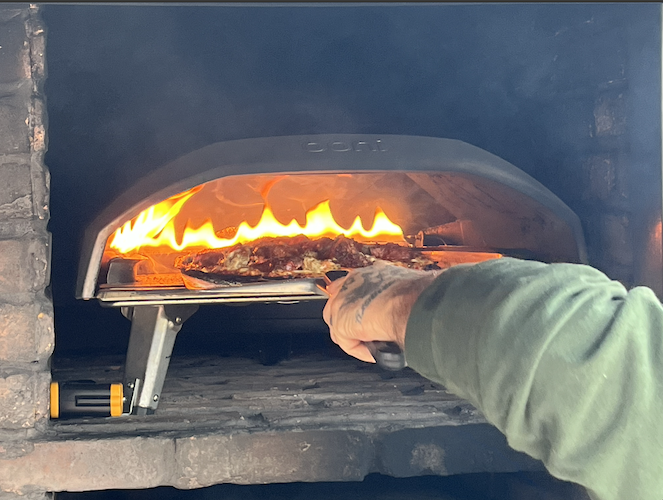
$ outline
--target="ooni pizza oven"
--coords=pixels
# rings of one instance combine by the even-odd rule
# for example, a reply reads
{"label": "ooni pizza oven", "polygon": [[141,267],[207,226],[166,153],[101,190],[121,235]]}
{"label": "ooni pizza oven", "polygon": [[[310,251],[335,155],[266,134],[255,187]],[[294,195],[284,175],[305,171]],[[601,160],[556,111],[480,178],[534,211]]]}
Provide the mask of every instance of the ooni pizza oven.
{"label": "ooni pizza oven", "polygon": [[[125,413],[146,414],[157,408],[176,334],[200,305],[245,302],[291,302],[326,299],[316,284],[316,275],[335,263],[334,256],[306,261],[264,266],[230,258],[228,251],[276,236],[282,241],[304,234],[308,242],[322,238],[350,240],[370,248],[400,247],[440,268],[507,255],[550,262],[587,262],[584,238],[578,217],[549,190],[513,165],[485,151],[458,140],[423,137],[384,135],[318,135],[261,138],[219,142],[188,154],[145,177],[107,207],[87,229],[79,269],[76,297],[119,308],[132,324],[124,377]],[[224,273],[213,265],[219,254],[225,264]]]}

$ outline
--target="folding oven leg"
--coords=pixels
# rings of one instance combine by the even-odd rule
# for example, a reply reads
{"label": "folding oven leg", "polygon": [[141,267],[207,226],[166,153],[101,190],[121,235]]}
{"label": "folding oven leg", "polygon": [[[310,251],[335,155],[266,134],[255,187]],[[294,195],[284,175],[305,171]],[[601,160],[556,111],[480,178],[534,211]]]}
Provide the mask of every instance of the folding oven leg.
{"label": "folding oven leg", "polygon": [[122,308],[122,313],[132,322],[124,375],[124,392],[125,398],[123,412],[127,414],[140,415],[152,414],[157,408],[176,337],[184,322],[199,309],[197,305],[147,305]]}

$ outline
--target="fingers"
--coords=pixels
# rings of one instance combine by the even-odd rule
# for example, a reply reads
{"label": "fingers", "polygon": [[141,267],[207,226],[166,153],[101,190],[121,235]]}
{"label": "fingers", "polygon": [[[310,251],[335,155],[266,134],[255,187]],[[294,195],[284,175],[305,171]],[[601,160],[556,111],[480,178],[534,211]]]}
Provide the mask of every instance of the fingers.
{"label": "fingers", "polygon": [[323,310],[323,318],[325,322],[330,328],[333,326],[331,317],[332,311],[332,297],[331,297],[327,299],[327,301]]}
{"label": "fingers", "polygon": [[329,327],[330,329],[330,336],[333,342],[337,344],[344,351],[348,354],[362,361],[371,363],[375,363],[375,360],[366,346],[362,341],[346,337],[342,333],[338,336],[337,332],[341,329],[333,327],[331,313],[333,306],[332,304],[333,298],[329,298],[323,310],[323,318]]}
{"label": "fingers", "polygon": [[411,306],[410,296],[416,299],[424,285],[422,278],[426,277],[435,278],[427,272],[412,270],[389,264],[379,262],[371,266],[351,271],[346,277],[336,280],[327,287],[330,296],[323,310],[323,318],[329,327],[331,339],[348,354],[363,361],[374,363],[374,359],[363,341],[392,341],[401,344]]}
{"label": "fingers", "polygon": [[332,339],[344,351],[348,354],[362,361],[370,363],[375,363],[375,360],[364,343],[360,341],[342,338],[336,338],[332,337]]}
{"label": "fingers", "polygon": [[329,295],[332,296],[336,295],[343,285],[347,278],[347,276],[345,276],[334,281],[328,285],[326,289]]}

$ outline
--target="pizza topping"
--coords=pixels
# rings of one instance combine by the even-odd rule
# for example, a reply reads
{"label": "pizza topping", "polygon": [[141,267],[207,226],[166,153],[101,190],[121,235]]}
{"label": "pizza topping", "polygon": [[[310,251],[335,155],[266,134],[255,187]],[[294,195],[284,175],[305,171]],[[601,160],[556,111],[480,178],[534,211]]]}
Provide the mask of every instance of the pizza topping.
{"label": "pizza topping", "polygon": [[183,272],[193,272],[205,275],[269,278],[310,277],[320,276],[328,271],[342,268],[349,269],[370,266],[377,260],[383,260],[405,267],[417,269],[437,269],[436,264],[416,250],[393,243],[381,244],[364,244],[341,235],[333,239],[324,237],[312,240],[302,235],[294,237],[264,238],[245,244],[239,244],[232,247],[202,251],[182,256],[177,259],[176,266]]}

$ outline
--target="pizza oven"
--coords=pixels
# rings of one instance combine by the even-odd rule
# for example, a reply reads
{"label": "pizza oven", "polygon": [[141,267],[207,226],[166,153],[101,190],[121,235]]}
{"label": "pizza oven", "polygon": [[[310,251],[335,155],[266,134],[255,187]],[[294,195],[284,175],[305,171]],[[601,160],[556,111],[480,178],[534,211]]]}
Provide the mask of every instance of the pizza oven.
{"label": "pizza oven", "polygon": [[285,304],[324,300],[326,296],[317,283],[323,269],[296,270],[281,276],[222,276],[182,266],[193,257],[269,238],[292,239],[346,238],[364,245],[402,247],[440,268],[505,256],[553,262],[587,262],[586,250],[579,218],[558,197],[517,167],[484,150],[458,140],[426,137],[386,135],[315,135],[247,139],[215,143],[181,157],[143,178],[107,207],[87,229],[81,254],[77,286],[77,298],[98,301],[104,306],[117,308],[132,322],[124,375],[124,413],[145,414],[156,411],[176,336],[183,323],[201,306],[266,302]]}

